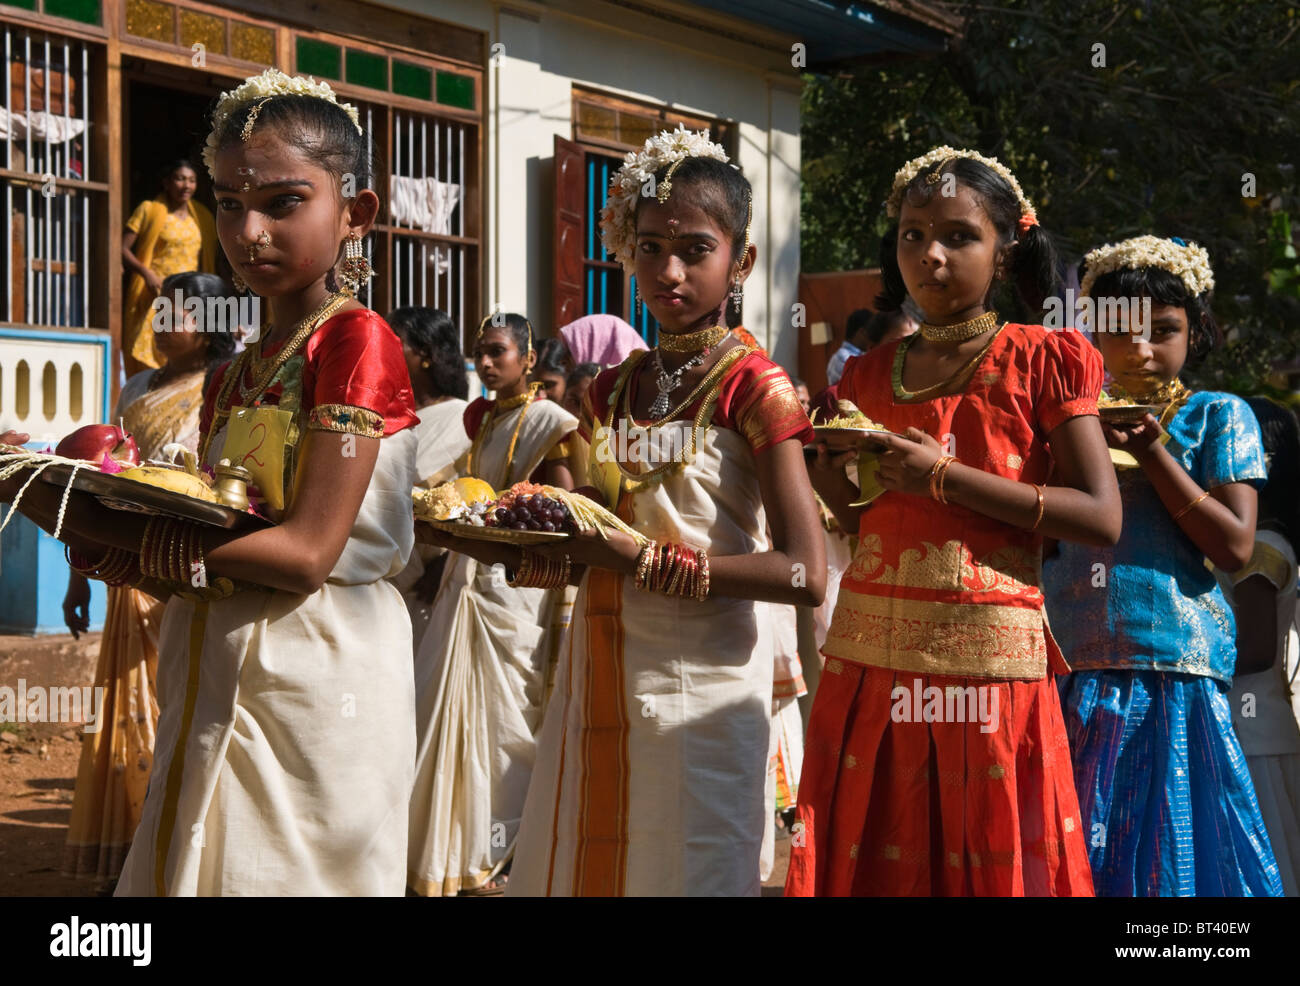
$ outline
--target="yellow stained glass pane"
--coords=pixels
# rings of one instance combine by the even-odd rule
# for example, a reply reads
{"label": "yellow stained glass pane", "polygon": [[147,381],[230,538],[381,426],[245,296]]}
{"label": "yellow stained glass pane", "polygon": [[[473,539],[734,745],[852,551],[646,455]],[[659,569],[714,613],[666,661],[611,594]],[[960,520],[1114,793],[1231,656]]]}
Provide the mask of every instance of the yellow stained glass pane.
{"label": "yellow stained glass pane", "polygon": [[231,27],[231,57],[267,66],[276,65],[274,30],[232,20]]}
{"label": "yellow stained glass pane", "polygon": [[183,47],[192,48],[195,43],[202,44],[208,53],[225,55],[226,51],[225,22],[223,18],[201,12],[180,8],[180,42]]}
{"label": "yellow stained glass pane", "polygon": [[170,44],[175,44],[174,21],[174,8],[170,5],[150,0],[126,0],[126,29],[129,34]]}
{"label": "yellow stained glass pane", "polygon": [[619,113],[619,138],[622,143],[638,147],[643,146],[645,140],[651,137],[664,128],[659,120],[649,117],[624,111]]}
{"label": "yellow stained glass pane", "polygon": [[612,141],[618,141],[618,126],[617,113],[612,109],[590,103],[580,102],[578,106],[578,124],[582,134],[590,139],[600,139]]}

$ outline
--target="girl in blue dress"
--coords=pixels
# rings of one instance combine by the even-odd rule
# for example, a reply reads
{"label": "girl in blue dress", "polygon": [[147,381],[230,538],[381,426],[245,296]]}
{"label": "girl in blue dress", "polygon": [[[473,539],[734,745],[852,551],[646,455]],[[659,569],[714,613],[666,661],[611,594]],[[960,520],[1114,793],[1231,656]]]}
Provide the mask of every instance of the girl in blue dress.
{"label": "girl in blue dress", "polygon": [[1124,515],[1124,531],[1115,547],[1099,548],[1064,542],[1045,567],[1044,586],[1052,627],[1073,673],[1061,679],[1061,697],[1095,886],[1098,896],[1279,896],[1280,880],[1241,747],[1234,733],[1228,697],[1236,658],[1234,619],[1206,560],[1227,571],[1241,569],[1252,555],[1258,493],[1266,474],[1260,431],[1247,403],[1227,393],[1187,390],[1178,374],[1203,357],[1221,337],[1207,302],[1214,283],[1205,250],[1193,244],[1144,236],[1089,252],[1080,294],[1096,304],[1095,338],[1110,376],[1109,397],[1156,407],[1132,424],[1107,423],[1103,400],[1103,423],[1118,472]]}

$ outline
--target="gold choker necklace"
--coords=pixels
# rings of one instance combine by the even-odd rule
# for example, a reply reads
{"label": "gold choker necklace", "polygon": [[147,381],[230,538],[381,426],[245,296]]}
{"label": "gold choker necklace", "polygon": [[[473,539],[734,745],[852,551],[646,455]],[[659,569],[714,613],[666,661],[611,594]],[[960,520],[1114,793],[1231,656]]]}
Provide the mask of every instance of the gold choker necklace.
{"label": "gold choker necklace", "polygon": [[972,338],[997,327],[998,321],[997,312],[988,311],[971,319],[951,325],[935,325],[923,322],[920,327],[920,334],[927,342],[961,342]]}
{"label": "gold choker necklace", "polygon": [[688,334],[676,335],[660,331],[657,346],[660,350],[672,353],[694,353],[714,346],[726,336],[729,330],[724,326],[715,326]]}
{"label": "gold choker necklace", "polygon": [[538,391],[545,385],[539,381],[532,381],[524,392],[510,398],[496,398],[495,403],[495,411],[500,412],[507,411],[528,403],[535,398]]}

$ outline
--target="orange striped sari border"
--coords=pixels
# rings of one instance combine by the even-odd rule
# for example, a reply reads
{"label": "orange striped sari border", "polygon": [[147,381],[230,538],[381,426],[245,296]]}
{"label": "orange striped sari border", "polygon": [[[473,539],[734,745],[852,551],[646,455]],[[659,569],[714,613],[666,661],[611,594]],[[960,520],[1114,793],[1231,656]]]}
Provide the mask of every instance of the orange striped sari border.
{"label": "orange striped sari border", "polygon": [[574,896],[620,896],[624,895],[627,843],[628,773],[628,725],[624,698],[623,641],[621,614],[623,575],[613,572],[594,569],[589,577],[587,606],[588,648],[582,736],[582,771],[573,890]]}
{"label": "orange striped sari border", "polygon": [[545,896],[551,897],[554,879],[555,861],[558,847],[560,810],[564,786],[563,781],[566,768],[566,756],[568,725],[568,715],[573,693],[573,634],[571,624],[568,642],[568,666],[566,678],[566,691],[561,728],[561,735],[552,820],[552,837],[548,864]]}

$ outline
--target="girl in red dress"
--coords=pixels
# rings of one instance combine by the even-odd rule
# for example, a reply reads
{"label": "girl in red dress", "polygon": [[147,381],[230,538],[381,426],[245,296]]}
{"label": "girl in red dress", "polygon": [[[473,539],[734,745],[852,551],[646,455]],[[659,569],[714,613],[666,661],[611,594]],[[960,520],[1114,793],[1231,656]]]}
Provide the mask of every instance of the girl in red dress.
{"label": "girl in red dress", "polygon": [[989,307],[996,281],[1011,280],[1025,305],[1036,311],[1053,286],[1054,252],[1013,175],[994,160],[943,146],[899,170],[889,206],[900,222],[884,239],[885,299],[897,306],[910,293],[926,316],[920,333],[848,361],[838,394],[895,435],[859,464],[859,475],[880,494],[868,511],[844,470],[851,453],[831,457],[820,442],[812,482],[845,530],[858,530],[862,543],[844,579],[823,652],[826,663],[810,722],[786,893],[793,895],[1091,895],[1092,885],[1059,704],[1051,673],[1066,670],[1047,626],[1039,577],[1042,537],[1112,545],[1121,529],[1118,491],[1095,410],[1103,371],[1098,355],[1078,333],[1004,321]]}

